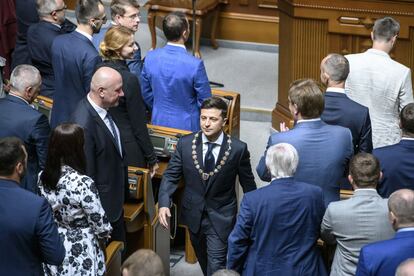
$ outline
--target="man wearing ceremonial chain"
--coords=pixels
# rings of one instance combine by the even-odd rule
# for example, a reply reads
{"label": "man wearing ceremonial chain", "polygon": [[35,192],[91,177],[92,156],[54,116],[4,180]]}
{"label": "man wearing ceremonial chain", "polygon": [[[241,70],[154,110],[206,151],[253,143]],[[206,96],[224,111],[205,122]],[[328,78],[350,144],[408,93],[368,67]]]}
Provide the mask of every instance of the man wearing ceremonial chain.
{"label": "man wearing ceremonial chain", "polygon": [[179,140],[176,150],[169,163],[162,180],[159,195],[159,218],[162,225],[168,228],[168,219],[171,215],[170,210],[171,198],[177,187],[182,176],[186,185],[182,199],[181,214],[181,222],[188,226],[193,247],[204,275],[210,276],[216,271],[226,267],[227,240],[236,220],[237,207],[236,188],[236,176],[239,175],[239,181],[244,193],[255,190],[256,186],[251,168],[249,152],[245,143],[224,133],[223,128],[227,120],[227,105],[221,98],[213,97],[205,100],[201,106],[200,123],[201,131],[184,136]]}

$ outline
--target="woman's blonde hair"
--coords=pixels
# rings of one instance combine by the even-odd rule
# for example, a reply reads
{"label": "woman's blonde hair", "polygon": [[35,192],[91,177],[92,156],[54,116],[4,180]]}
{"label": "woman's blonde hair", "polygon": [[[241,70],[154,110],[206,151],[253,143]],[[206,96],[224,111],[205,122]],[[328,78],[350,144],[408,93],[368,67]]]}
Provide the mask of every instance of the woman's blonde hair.
{"label": "woman's blonde hair", "polygon": [[107,31],[103,40],[100,44],[99,50],[100,54],[103,58],[107,60],[118,59],[122,58],[120,54],[123,47],[129,42],[131,35],[135,35],[133,31],[125,27],[121,26],[113,26]]}

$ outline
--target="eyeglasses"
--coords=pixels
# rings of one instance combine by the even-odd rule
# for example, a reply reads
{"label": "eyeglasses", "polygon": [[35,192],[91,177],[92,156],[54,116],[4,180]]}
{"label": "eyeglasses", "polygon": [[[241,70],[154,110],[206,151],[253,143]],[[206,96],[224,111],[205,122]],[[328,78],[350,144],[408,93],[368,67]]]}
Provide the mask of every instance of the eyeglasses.
{"label": "eyeglasses", "polygon": [[139,18],[140,18],[140,14],[138,13],[137,13],[127,16],[122,15],[121,17],[124,17],[125,19],[125,17],[129,19],[129,20],[133,20]]}
{"label": "eyeglasses", "polygon": [[57,12],[55,13],[66,10],[67,8],[66,4],[62,7],[64,8],[58,9],[57,9],[51,12],[50,14],[54,13],[52,12]]}
{"label": "eyeglasses", "polygon": [[95,18],[95,20],[97,20],[101,21],[105,24],[107,22],[107,18],[105,14],[102,18]]}

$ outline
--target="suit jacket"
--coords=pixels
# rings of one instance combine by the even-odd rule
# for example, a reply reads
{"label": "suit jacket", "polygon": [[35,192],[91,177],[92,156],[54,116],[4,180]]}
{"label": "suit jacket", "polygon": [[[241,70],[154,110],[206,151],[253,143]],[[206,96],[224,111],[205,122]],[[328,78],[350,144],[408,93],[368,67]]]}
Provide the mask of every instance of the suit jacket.
{"label": "suit jacket", "polygon": [[[134,55],[132,59],[127,60],[127,64],[130,72],[134,74],[140,80],[143,63],[143,61],[141,57],[141,49],[140,45],[136,42],[135,42],[138,48]],[[93,39],[92,41],[94,46],[99,53],[99,47],[101,42],[103,41],[107,31],[110,28],[115,25],[109,24],[111,25],[103,26],[100,30],[100,32],[93,35]]]}
{"label": "suit jacket", "polygon": [[229,237],[228,257],[227,268],[237,270],[242,276],[269,275],[326,275],[324,264],[319,251],[316,247],[316,243],[319,236],[320,224],[325,210],[322,189],[316,186],[305,183],[295,181],[291,178],[282,178],[273,181],[267,186],[246,194],[243,198],[236,224]]}
{"label": "suit jacket", "polygon": [[57,227],[54,221],[50,205],[45,199],[38,196],[19,187],[18,183],[10,180],[0,179],[0,240],[1,244],[0,259],[1,275],[43,275],[42,262],[54,265],[61,265],[65,256],[65,249],[58,233]]}
{"label": "suit jacket", "polygon": [[400,142],[394,145],[378,148],[374,150],[373,154],[380,160],[381,170],[383,173],[383,177],[377,187],[378,192],[382,197],[387,198],[396,190],[405,188],[410,189],[414,189],[414,170],[413,172],[414,164],[413,156],[414,150],[414,140],[402,139]]}
{"label": "suit jacket", "polygon": [[188,54],[184,48],[167,44],[165,47],[147,53],[144,64],[141,79],[141,90],[144,100],[148,107],[152,112],[152,124],[193,131],[201,130],[199,120],[201,103],[207,98],[211,97],[211,91],[208,80],[203,61]]}
{"label": "suit jacket", "polygon": [[85,151],[87,163],[87,174],[93,179],[98,190],[102,205],[110,222],[113,222],[119,219],[123,211],[123,205],[125,198],[125,190],[127,183],[127,167],[116,145],[116,143],[111,133],[103,121],[86,98],[79,102],[71,117],[71,121],[82,126],[85,134]]}
{"label": "suit jacket", "polygon": [[[239,176],[239,180],[245,194],[246,193],[256,189],[250,163],[250,155],[246,144],[232,137],[231,150],[226,162],[219,172],[213,176],[207,181],[203,181],[199,173],[194,164],[192,156],[192,143],[195,133],[181,137],[177,145],[177,148],[170,161],[162,179],[159,194],[159,207],[169,207],[172,194],[174,193],[181,178],[184,177],[185,187],[182,199],[181,218],[183,224],[187,225],[193,233],[197,233],[199,229],[203,212],[206,211],[218,236],[225,242],[233,227],[236,219],[237,203],[235,188],[236,176]],[[203,169],[202,138],[201,133],[196,141],[196,153],[199,164]],[[228,143],[225,135],[216,163],[217,165],[222,158],[227,148]]]}
{"label": "suit jacket", "polygon": [[31,59],[27,47],[27,31],[30,25],[38,22],[39,20],[36,5],[36,0],[15,0],[16,11],[17,23],[17,34],[16,45],[12,55],[12,69],[19,65],[24,64],[31,64]]}
{"label": "suit jacket", "polygon": [[42,78],[42,84],[40,94],[52,98],[54,93],[54,89],[55,81],[52,64],[52,56],[51,49],[53,41],[58,35],[73,31],[77,27],[73,23],[66,19],[64,23],[59,27],[47,21],[41,21],[30,26],[27,32],[27,44],[32,64],[40,71]]}
{"label": "suit jacket", "polygon": [[26,189],[36,193],[37,189],[37,182],[38,174],[44,167],[47,154],[48,140],[50,132],[50,129],[47,117],[36,110],[21,98],[9,95],[6,98],[0,99],[0,108],[1,112],[0,121],[0,137],[15,136],[21,139],[24,143],[28,154],[27,171],[25,176],[21,183],[21,186]]}
{"label": "suit jacket", "polygon": [[414,258],[414,231],[409,231],[397,232],[394,238],[387,240],[377,242],[363,247],[360,256],[356,273],[356,276],[372,275],[385,276],[394,276],[398,265],[409,258]]}
{"label": "suit jacket", "polygon": [[411,70],[407,67],[395,61],[385,52],[374,49],[370,49],[363,53],[348,55],[345,57],[349,60],[350,68],[350,73],[346,81],[346,94],[353,100],[369,108],[369,111],[372,125],[373,145],[374,148],[395,144],[400,140],[399,117],[399,113],[404,106],[413,101],[413,96],[411,76]]}
{"label": "suit jacket", "polygon": [[[329,125],[320,120],[316,121],[308,121],[297,123],[295,127],[291,130],[286,132],[276,133],[270,136],[268,141],[267,148],[273,145],[284,142],[293,145],[296,149],[299,155],[299,163],[294,177],[296,181],[301,181],[320,186],[324,192],[325,207],[332,201],[339,201],[339,181],[344,175],[349,161],[353,153],[352,137],[349,130],[340,126]],[[264,181],[270,181],[270,174],[267,169],[265,163],[266,150],[259,163],[256,169],[259,177]]]}
{"label": "suit jacket", "polygon": [[359,256],[360,250],[364,245],[378,241],[391,238],[395,233],[391,226],[388,219],[388,212],[387,199],[382,199],[375,190],[365,189],[355,190],[354,194],[350,199],[331,203],[328,207],[324,216],[321,227],[321,235],[323,240],[330,244],[337,244],[334,258],[331,270],[331,275],[355,275],[356,268]]}
{"label": "suit jacket", "polygon": [[323,121],[329,124],[342,126],[350,129],[352,136],[355,154],[362,152],[371,153],[373,148],[372,143],[372,137],[371,122],[368,108],[357,103],[347,97],[344,93],[332,92],[328,89],[325,94],[325,107],[321,117]]}
{"label": "suit jacket", "polygon": [[148,129],[146,123],[146,112],[145,105],[142,98],[140,90],[140,85],[137,77],[129,71],[128,67],[125,61],[121,60],[104,61],[100,66],[108,66],[118,71],[122,75],[124,96],[120,98],[118,106],[110,108],[109,111],[120,131],[123,139],[123,144],[125,151],[125,159],[127,164],[131,166],[142,167],[146,167],[147,164],[154,165],[157,161],[153,146],[150,139]]}
{"label": "suit jacket", "polygon": [[67,122],[71,114],[80,100],[85,98],[90,89],[90,85],[91,79],[96,67],[102,61],[92,43],[88,38],[76,31],[56,37],[52,45],[52,62],[55,78],[55,93],[53,98],[54,102],[51,117],[51,123],[52,129],[61,123]]}

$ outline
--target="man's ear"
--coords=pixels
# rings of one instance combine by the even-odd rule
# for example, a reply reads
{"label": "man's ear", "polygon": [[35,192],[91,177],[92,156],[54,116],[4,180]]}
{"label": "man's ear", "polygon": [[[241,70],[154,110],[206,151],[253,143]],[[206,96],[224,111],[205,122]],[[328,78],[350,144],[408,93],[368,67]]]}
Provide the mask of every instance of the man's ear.
{"label": "man's ear", "polygon": [[228,120],[228,118],[224,118],[222,126],[223,128],[225,126]]}
{"label": "man's ear", "polygon": [[372,41],[374,41],[374,35],[372,31],[371,32],[370,34]]}
{"label": "man's ear", "polygon": [[24,171],[24,164],[22,162],[18,162],[16,165],[15,169],[18,174],[18,175],[22,175]]}
{"label": "man's ear", "polygon": [[122,17],[118,14],[114,16],[114,22],[118,25],[119,25],[119,21],[121,18]]}

